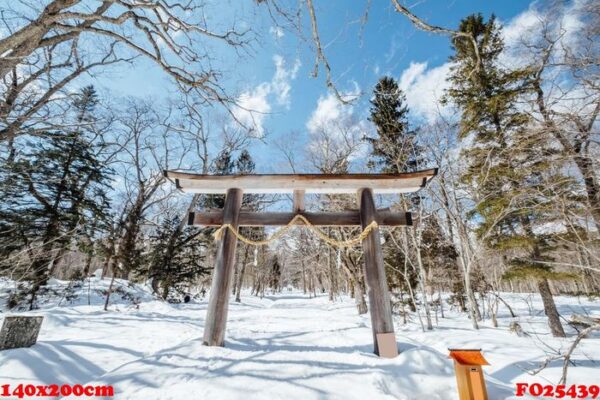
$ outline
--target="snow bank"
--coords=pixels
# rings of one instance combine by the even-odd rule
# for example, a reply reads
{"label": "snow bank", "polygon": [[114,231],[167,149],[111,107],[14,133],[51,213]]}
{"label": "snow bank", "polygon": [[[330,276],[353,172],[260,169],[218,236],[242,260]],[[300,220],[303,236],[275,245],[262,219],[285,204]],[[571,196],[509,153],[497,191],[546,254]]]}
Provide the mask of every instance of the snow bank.
{"label": "snow bank", "polygon": [[[110,279],[101,279],[95,276],[88,279],[77,281],[65,281],[51,278],[45,286],[41,288],[36,297],[36,303],[39,309],[51,308],[59,306],[104,305],[106,294],[110,286]],[[110,307],[134,307],[142,303],[153,301],[157,299],[146,286],[132,283],[122,279],[114,279],[110,301]],[[0,312],[7,312],[6,301],[10,293],[17,291],[17,284],[5,278],[0,278]],[[12,312],[29,310],[29,299],[26,295],[17,307],[11,310]]]}
{"label": "snow bank", "polygon": [[[299,292],[285,292],[260,299],[246,295],[241,303],[230,303],[226,348],[213,348],[200,345],[207,302],[172,305],[155,299],[146,287],[120,282],[123,292],[108,312],[104,312],[102,292],[109,282],[93,278],[89,287],[79,287],[76,298],[67,301],[54,298],[34,313],[45,316],[38,344],[28,349],[19,349],[0,352],[0,375],[3,383],[64,384],[89,383],[114,385],[116,399],[302,399],[401,399],[454,400],[458,399],[452,362],[447,357],[449,347],[481,348],[492,365],[484,368],[491,400],[512,398],[516,382],[557,383],[562,365],[555,363],[535,377],[525,371],[538,366],[550,350],[564,350],[572,339],[557,339],[550,336],[538,296],[505,294],[505,298],[513,305],[520,323],[531,336],[519,338],[507,330],[511,319],[504,309],[499,316],[500,328],[492,328],[486,320],[478,331],[472,330],[466,315],[446,310],[446,318],[439,318],[434,331],[422,332],[415,315],[409,324],[402,326],[400,318],[396,322],[397,339],[402,352],[395,360],[380,359],[372,354],[372,338],[369,315],[358,316],[351,299],[345,298],[331,304],[325,296],[311,299]],[[576,364],[569,372],[570,383],[596,384],[600,363],[600,340],[586,338],[574,356]],[[567,318],[572,313],[585,311],[594,315],[600,315],[600,303],[577,298],[557,297],[560,313]],[[57,281],[52,285],[64,285],[68,283]]]}
{"label": "snow bank", "polygon": [[182,399],[190,397],[205,399],[358,399],[455,399],[455,380],[451,362],[443,355],[429,348],[413,348],[405,351],[398,358],[391,360],[380,359],[369,353],[348,347],[339,349],[320,346],[268,346],[258,349],[254,346],[248,346],[248,341],[231,341],[226,349],[202,347],[200,339],[196,339],[122,366],[93,384],[112,384],[123,399]]}

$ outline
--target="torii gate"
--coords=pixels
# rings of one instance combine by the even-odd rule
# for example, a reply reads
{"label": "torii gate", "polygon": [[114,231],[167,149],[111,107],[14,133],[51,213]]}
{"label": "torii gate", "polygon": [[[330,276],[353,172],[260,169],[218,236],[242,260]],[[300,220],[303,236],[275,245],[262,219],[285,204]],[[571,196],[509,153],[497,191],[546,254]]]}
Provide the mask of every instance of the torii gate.
{"label": "torii gate", "polygon": [[[190,213],[188,225],[220,226],[229,223],[236,231],[239,226],[277,226],[286,225],[299,213],[314,226],[352,226],[361,225],[363,230],[375,220],[379,226],[411,226],[412,220],[410,212],[398,213],[387,210],[376,210],[373,194],[410,193],[420,190],[437,174],[437,168],[417,172],[390,174],[298,174],[244,175],[209,175],[170,171],[165,171],[165,176],[175,182],[177,188],[185,192],[226,195],[223,211],[214,211]],[[364,273],[366,278],[375,354],[384,357],[394,357],[398,354],[394,330],[391,307],[380,240],[379,229],[375,227],[362,242],[364,254]],[[224,346],[224,342],[231,282],[233,274],[237,239],[229,230],[225,230],[218,247],[205,323],[203,343],[210,346]],[[304,193],[337,194],[356,193],[359,207],[357,211],[305,213],[304,204]],[[293,212],[253,212],[241,210],[242,193],[293,193]]]}

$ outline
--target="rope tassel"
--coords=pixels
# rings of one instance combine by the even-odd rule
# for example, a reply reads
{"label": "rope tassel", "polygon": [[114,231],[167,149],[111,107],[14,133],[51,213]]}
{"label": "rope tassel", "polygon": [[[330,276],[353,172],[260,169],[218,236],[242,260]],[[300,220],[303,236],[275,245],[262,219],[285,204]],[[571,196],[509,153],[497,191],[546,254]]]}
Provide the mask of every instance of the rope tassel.
{"label": "rope tassel", "polygon": [[370,234],[372,230],[376,229],[378,225],[376,221],[372,221],[358,236],[344,241],[339,241],[328,236],[322,231],[313,225],[302,215],[298,214],[285,226],[273,234],[270,238],[263,240],[252,240],[243,236],[230,224],[225,224],[218,228],[213,234],[215,240],[221,240],[226,229],[229,229],[236,238],[249,245],[260,246],[268,244],[280,238],[294,225],[300,220],[322,240],[335,247],[341,248],[354,246],[360,243]]}

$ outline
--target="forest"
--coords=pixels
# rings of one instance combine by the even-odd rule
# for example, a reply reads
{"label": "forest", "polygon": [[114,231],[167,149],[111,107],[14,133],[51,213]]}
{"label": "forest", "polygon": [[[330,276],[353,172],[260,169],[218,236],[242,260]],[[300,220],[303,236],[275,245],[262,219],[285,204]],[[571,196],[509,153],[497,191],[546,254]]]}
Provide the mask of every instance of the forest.
{"label": "forest", "polygon": [[[540,317],[551,338],[566,338],[559,347],[543,352],[532,376],[557,360],[578,370],[570,355],[581,339],[600,331],[598,304],[600,293],[600,3],[592,0],[538,2],[524,12],[536,15],[528,30],[509,32],[507,19],[487,12],[467,12],[454,22],[435,25],[440,5],[426,1],[411,7],[402,1],[361,2],[347,32],[336,35],[329,7],[315,0],[222,2],[207,0],[25,0],[0,4],[0,300],[3,313],[43,310],[53,296],[67,302],[76,290],[101,280],[99,307],[108,313],[130,287],[143,287],[157,301],[175,306],[208,300],[217,246],[214,227],[188,226],[188,213],[223,209],[225,196],[183,193],[165,175],[164,170],[220,175],[272,173],[405,173],[437,168],[437,176],[418,193],[376,196],[377,207],[412,214],[413,226],[380,228],[385,267],[395,323],[425,333],[438,330],[446,315],[459,315],[461,328],[477,332],[500,327],[516,337],[533,335],[518,318],[520,297],[530,296],[529,313]],[[369,308],[361,246],[333,246],[301,226],[271,241],[278,227],[243,227],[239,233],[248,239],[269,241],[261,246],[238,242],[230,302],[244,304],[292,291],[309,300],[353,304],[352,316],[365,315]],[[405,35],[408,30],[437,41],[446,49],[442,60],[443,84],[436,98],[415,102],[413,96],[427,92],[411,74],[377,68],[372,81],[353,86],[336,46],[360,50],[378,23],[376,10],[382,7],[393,22],[408,49],[417,36]],[[274,133],[265,127],[278,112],[254,99],[264,92],[284,109],[282,121],[295,112],[289,97],[303,89],[289,84],[295,79],[310,80],[320,88],[319,107],[305,125]],[[306,196],[306,211],[355,211],[356,195],[316,194]],[[245,194],[242,208],[254,211],[290,210],[292,199],[289,195]],[[273,79],[250,90],[245,85],[249,76],[236,77],[236,68],[251,68],[256,56],[276,65]],[[306,56],[297,62],[262,55],[268,38],[294,41],[293,51]],[[140,95],[126,87],[119,93],[109,83],[125,72],[162,92],[161,96]],[[321,232],[339,243],[359,235],[361,227],[324,227]],[[569,313],[557,299],[578,299],[583,311]]]}

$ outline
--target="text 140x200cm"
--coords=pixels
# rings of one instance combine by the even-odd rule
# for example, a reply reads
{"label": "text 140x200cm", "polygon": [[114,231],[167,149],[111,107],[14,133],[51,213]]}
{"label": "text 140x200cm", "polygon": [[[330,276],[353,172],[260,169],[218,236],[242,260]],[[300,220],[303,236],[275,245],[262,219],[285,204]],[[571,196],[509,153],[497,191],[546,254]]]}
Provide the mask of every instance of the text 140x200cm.
{"label": "text 140x200cm", "polygon": [[15,385],[5,384],[0,386],[0,397],[22,398],[39,397],[56,397],[60,396],[110,397],[114,396],[114,390],[112,386],[106,385],[102,385],[60,384],[41,385],[27,384],[21,384]]}

